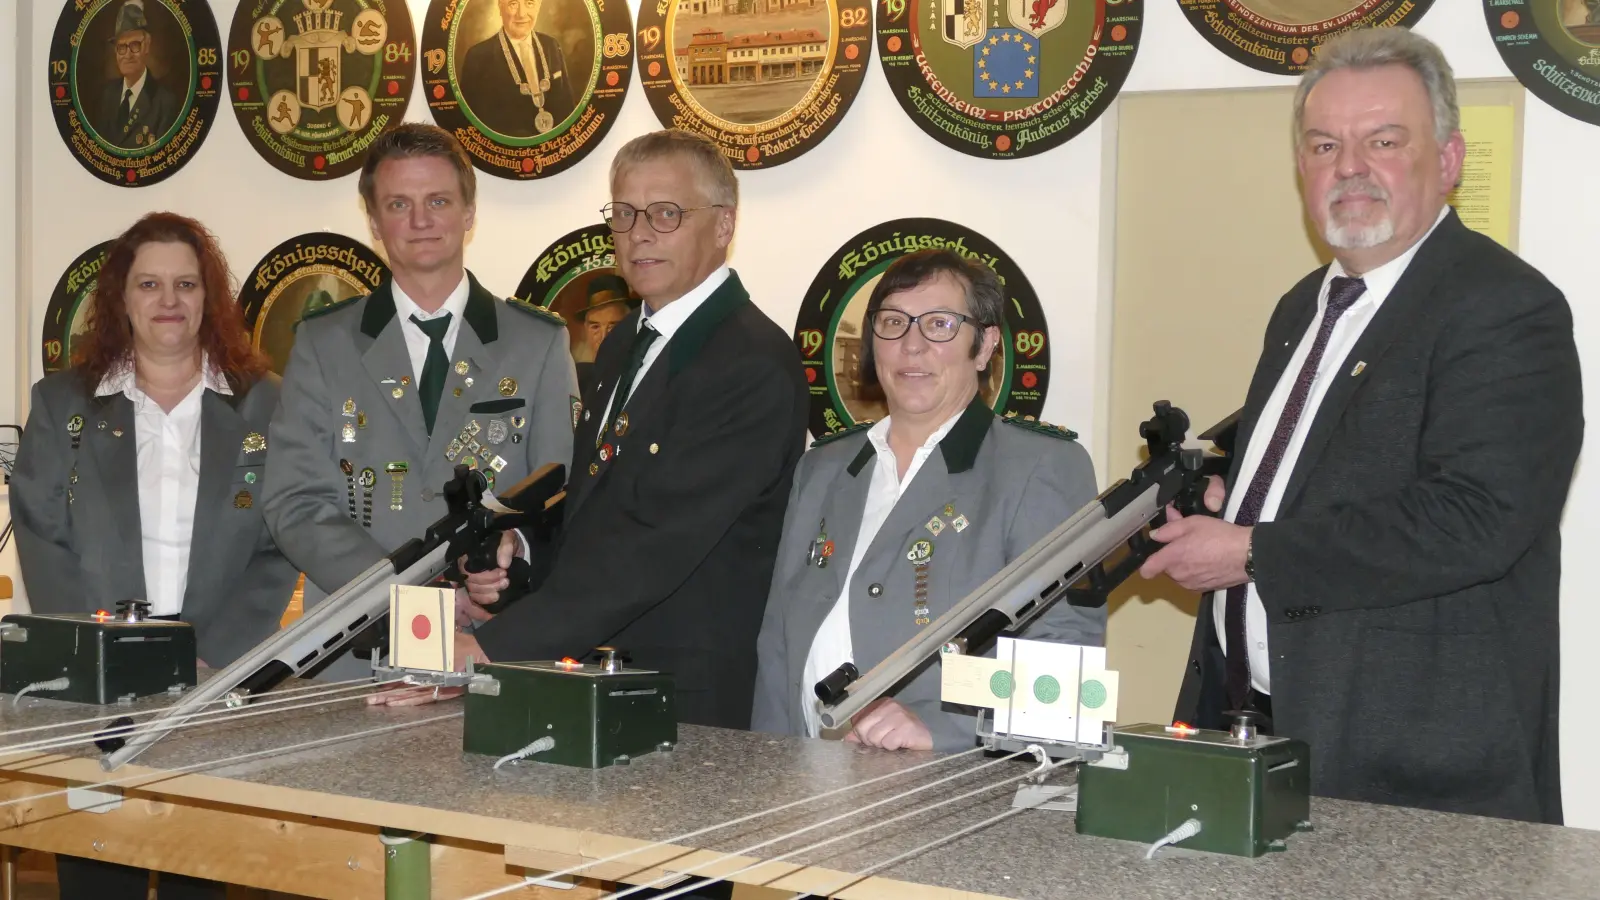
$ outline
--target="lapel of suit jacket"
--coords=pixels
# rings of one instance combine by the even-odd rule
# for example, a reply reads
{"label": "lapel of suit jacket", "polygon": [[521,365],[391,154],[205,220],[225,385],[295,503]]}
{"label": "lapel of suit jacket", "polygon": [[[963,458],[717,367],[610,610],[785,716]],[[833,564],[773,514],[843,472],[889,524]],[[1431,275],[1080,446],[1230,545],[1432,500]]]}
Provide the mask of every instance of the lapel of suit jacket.
{"label": "lapel of suit jacket", "polygon": [[154,76],[147,78],[146,83],[130,110],[130,118],[135,127],[143,123],[150,116],[154,93]]}
{"label": "lapel of suit jacket", "polygon": [[[658,411],[664,407],[673,379],[697,358],[706,343],[722,322],[750,301],[736,273],[730,272],[728,278],[677,330],[626,399],[624,406],[631,420],[630,430],[637,432],[648,428],[654,423]],[[575,513],[594,485],[586,483],[602,480],[619,457],[615,457],[594,476],[588,475],[587,468],[594,460],[597,438],[604,439],[597,431],[605,426],[606,410],[603,404],[597,404],[589,423],[591,427],[581,429],[576,442],[574,476],[586,484],[575,499],[569,495],[570,515]],[[596,399],[609,398],[625,364],[629,340],[617,355],[608,354],[602,347],[602,359],[596,361],[597,369],[605,365]],[[629,334],[636,333],[638,312],[613,330]]]}
{"label": "lapel of suit jacket", "polygon": [[655,361],[637,383],[624,404],[636,428],[639,423],[652,421],[655,410],[659,410],[673,378],[695,360],[710,337],[724,320],[750,301],[736,273],[730,272],[727,279],[674,333]]}
{"label": "lapel of suit jacket", "polygon": [[[457,333],[445,386],[441,393],[433,434],[429,437],[424,469],[429,484],[444,484],[454,464],[445,457],[446,446],[457,437],[460,425],[466,421],[471,404],[471,395],[465,391],[457,397],[451,385],[458,385],[460,376],[455,373],[455,362],[467,361],[469,373],[478,379],[488,378],[498,370],[501,346],[498,342],[498,318],[500,301],[484,289],[469,272],[469,295],[462,314],[463,322]],[[434,467],[442,465],[446,471],[442,473],[433,472]],[[416,405],[420,413],[420,400]]]}
{"label": "lapel of suit jacket", "polygon": [[208,389],[203,392],[201,416],[201,461],[195,503],[184,606],[186,612],[215,599],[215,592],[202,579],[202,573],[226,561],[221,553],[231,535],[225,533],[218,520],[233,506],[229,493],[248,425],[238,411],[239,395],[221,394]]}
{"label": "lapel of suit jacket", "polygon": [[119,393],[93,398],[83,433],[83,441],[91,449],[106,496],[111,536],[109,540],[121,542],[121,553],[108,553],[105,558],[120,563],[130,596],[143,598],[146,593],[143,566],[142,530],[138,496],[137,441],[133,403],[125,394]]}
{"label": "lapel of suit jacket", "polygon": [[[1428,307],[1428,300],[1453,254],[1454,245],[1466,230],[1452,210],[1420,248],[1346,357],[1345,362],[1364,361],[1363,373],[1372,371],[1397,338],[1408,330],[1412,321]],[[1316,411],[1279,504],[1280,514],[1291,509],[1355,392],[1367,379],[1346,371],[1335,373]]]}
{"label": "lapel of suit jacket", "polygon": [[970,470],[994,417],[993,412],[984,405],[980,397],[975,397],[938,445],[939,458],[926,461],[899,499],[869,548],[869,554],[891,553],[896,555],[903,554],[907,547],[887,547],[886,541],[902,542],[904,535],[917,531],[936,513],[956,499],[952,476]]}
{"label": "lapel of suit jacket", "polygon": [[841,591],[860,535],[860,528],[867,498],[876,469],[876,449],[869,437],[849,464],[839,469],[825,489],[827,493],[822,509],[819,533],[825,532],[834,545],[828,565],[833,571],[833,596],[837,597]]}
{"label": "lapel of suit jacket", "polygon": [[[979,397],[974,398],[938,445],[937,454],[925,461],[880,528],[862,560],[888,560],[889,571],[904,573],[907,586],[915,580],[915,568],[905,556],[911,545],[907,542],[925,539],[936,545],[937,536],[925,529],[932,517],[957,500],[957,482],[971,469],[995,416]],[[887,604],[850,604],[850,621],[857,665],[864,668],[879,663],[900,641],[894,637],[904,626],[884,623],[885,615],[902,622],[910,620],[911,604],[904,603],[905,597],[895,597]],[[889,593],[900,589],[885,584]],[[901,583],[896,575],[894,584]]]}
{"label": "lapel of suit jacket", "polygon": [[[1250,440],[1260,424],[1260,416],[1281,378],[1300,341],[1316,315],[1318,297],[1327,266],[1304,280],[1290,296],[1291,312],[1286,323],[1277,331],[1266,336],[1262,356],[1248,389],[1236,439],[1229,480],[1233,484]],[[1267,423],[1269,431],[1276,426],[1276,422]]]}
{"label": "lapel of suit jacket", "polygon": [[413,446],[411,452],[404,455],[414,458],[425,451],[429,442],[417,393],[417,382],[401,325],[398,321],[390,282],[386,281],[364,300],[363,313],[356,342],[364,366],[381,395],[391,394],[393,389],[398,388],[402,377],[411,377],[400,398],[393,401],[389,408],[402,424],[402,431]]}
{"label": "lapel of suit jacket", "polygon": [[568,473],[568,485],[564,517],[569,521],[587,497],[598,477],[588,475],[588,467],[596,458],[599,430],[605,427],[606,407],[626,361],[632,338],[636,333],[640,311],[636,310],[611,330],[597,354],[590,376],[597,386],[588,395],[589,401],[575,428],[573,461]]}

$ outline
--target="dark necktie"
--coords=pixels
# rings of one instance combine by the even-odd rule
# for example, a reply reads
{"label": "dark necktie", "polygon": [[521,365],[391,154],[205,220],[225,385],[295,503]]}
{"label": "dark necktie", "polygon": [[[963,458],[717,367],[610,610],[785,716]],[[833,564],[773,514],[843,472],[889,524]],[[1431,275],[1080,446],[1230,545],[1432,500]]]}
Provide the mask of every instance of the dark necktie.
{"label": "dark necktie", "polygon": [[[1327,304],[1316,337],[1287,399],[1276,427],[1234,519],[1236,525],[1253,526],[1257,523],[1269,491],[1282,463],[1291,439],[1302,416],[1325,351],[1337,322],[1367,288],[1361,279],[1336,276],[1331,281]],[[1227,691],[1232,710],[1243,709],[1251,686],[1246,630],[1246,603],[1249,586],[1243,584],[1227,589],[1225,615]]]}
{"label": "dark necktie", "polygon": [[617,418],[623,410],[629,394],[649,348],[659,334],[647,320],[637,332],[630,347],[630,354],[626,365],[614,391],[609,418],[603,430],[596,436],[601,440],[612,431]]}
{"label": "dark necktie", "polygon": [[448,312],[436,318],[423,320],[414,314],[409,318],[430,340],[424,366],[418,380],[419,394],[427,430],[431,436],[441,396],[450,362],[444,348],[443,339],[448,330],[452,317]]}
{"label": "dark necktie", "polygon": [[126,131],[128,126],[131,109],[131,97],[132,93],[131,89],[126,87],[118,109],[116,123],[116,128]]}

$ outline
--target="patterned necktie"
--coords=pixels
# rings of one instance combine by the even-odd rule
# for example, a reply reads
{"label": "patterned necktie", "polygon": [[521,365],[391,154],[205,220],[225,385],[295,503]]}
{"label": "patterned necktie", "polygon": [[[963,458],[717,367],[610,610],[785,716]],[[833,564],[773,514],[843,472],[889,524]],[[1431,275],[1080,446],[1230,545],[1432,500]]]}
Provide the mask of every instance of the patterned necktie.
{"label": "patterned necktie", "polygon": [[624,408],[632,387],[648,350],[659,334],[647,320],[636,334],[630,347],[630,355],[625,368],[615,387],[609,419],[597,437],[602,438],[611,432],[618,417]]}
{"label": "patterned necktie", "polygon": [[452,317],[449,312],[436,318],[423,320],[413,313],[409,320],[431,339],[422,372],[418,380],[419,396],[428,433],[432,433],[449,363],[443,344],[444,337],[448,330]]}
{"label": "patterned necktie", "polygon": [[132,93],[131,88],[125,88],[117,113],[116,126],[125,132],[128,128],[131,111],[131,99]]}
{"label": "patterned necktie", "polygon": [[[1266,499],[1302,415],[1323,356],[1337,322],[1365,291],[1366,285],[1362,279],[1337,276],[1331,280],[1327,304],[1318,332],[1290,393],[1269,443],[1237,512],[1234,524],[1253,527],[1257,523]],[[1251,684],[1247,647],[1245,608],[1249,585],[1242,584],[1227,589],[1225,613],[1227,691],[1232,710],[1243,709]]]}

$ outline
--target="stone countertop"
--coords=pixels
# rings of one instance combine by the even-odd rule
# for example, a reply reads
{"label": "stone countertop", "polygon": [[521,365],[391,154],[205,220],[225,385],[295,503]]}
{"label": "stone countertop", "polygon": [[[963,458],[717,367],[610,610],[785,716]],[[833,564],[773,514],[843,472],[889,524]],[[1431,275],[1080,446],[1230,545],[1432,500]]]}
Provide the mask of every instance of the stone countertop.
{"label": "stone countertop", "polygon": [[[1029,771],[1032,761],[998,761],[979,772],[980,755],[941,759],[931,753],[889,753],[843,744],[683,725],[676,752],[649,754],[627,766],[591,771],[525,761],[493,772],[491,759],[461,753],[461,719],[453,718],[399,731],[205,770],[208,781],[248,793],[250,804],[287,812],[329,814],[311,801],[339,799],[354,821],[414,828],[517,846],[536,846],[550,829],[656,842],[932,761],[933,766],[675,844],[731,853],[774,838],[785,838],[745,856],[768,859],[859,828],[866,833],[791,856],[792,861],[832,870],[824,884],[844,884],[850,874],[1009,810],[1016,785],[1000,783]],[[1600,832],[1318,799],[1313,804],[1314,833],[1291,836],[1288,851],[1254,860],[1199,854],[1145,860],[1142,845],[1076,835],[1071,813],[1026,810],[875,873],[901,883],[1014,898],[1103,897],[1130,900],[1195,896],[1221,900],[1301,897],[1370,900],[1393,898],[1600,898]],[[385,709],[345,703],[175,731],[146,752],[137,765],[170,769],[458,712],[460,700],[412,709]],[[98,715],[98,709],[29,698],[13,711],[9,698],[0,701],[0,731]],[[59,757],[0,758],[7,773],[56,774]],[[993,789],[929,812],[920,808],[987,785]],[[949,783],[903,799],[894,795],[953,774]],[[759,884],[780,874],[770,867],[735,879]],[[63,755],[94,756],[91,746],[54,751]],[[806,834],[783,837],[832,817],[843,817]],[[5,745],[40,736],[32,733],[0,739]]]}

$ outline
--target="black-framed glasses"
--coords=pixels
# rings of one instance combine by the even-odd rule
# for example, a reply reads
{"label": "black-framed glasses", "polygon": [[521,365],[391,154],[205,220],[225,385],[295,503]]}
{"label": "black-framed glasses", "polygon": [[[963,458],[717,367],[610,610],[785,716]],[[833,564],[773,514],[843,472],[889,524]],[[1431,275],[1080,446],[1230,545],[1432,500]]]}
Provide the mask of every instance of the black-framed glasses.
{"label": "black-framed glasses", "polygon": [[891,308],[881,308],[872,313],[872,329],[874,334],[886,340],[896,340],[906,335],[913,324],[917,325],[923,337],[932,342],[947,342],[955,338],[963,322],[972,322],[976,325],[977,320],[971,316],[943,310],[927,312],[917,316],[913,316],[903,311]]}
{"label": "black-framed glasses", "polygon": [[641,210],[631,204],[623,202],[610,202],[600,209],[604,221],[613,233],[626,233],[633,228],[642,212],[652,229],[660,233],[671,233],[680,227],[686,212],[715,208],[723,208],[723,204],[711,204],[699,207],[684,208],[671,201],[656,201]]}

